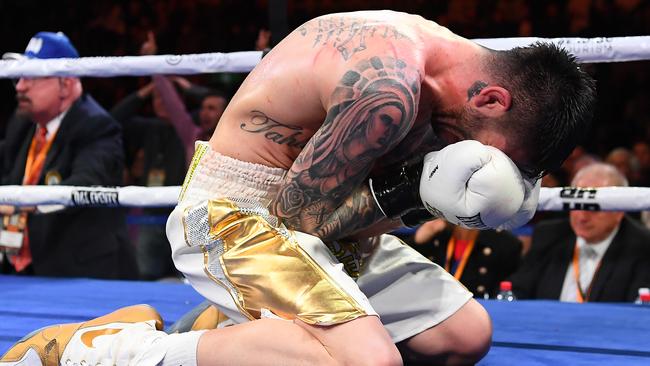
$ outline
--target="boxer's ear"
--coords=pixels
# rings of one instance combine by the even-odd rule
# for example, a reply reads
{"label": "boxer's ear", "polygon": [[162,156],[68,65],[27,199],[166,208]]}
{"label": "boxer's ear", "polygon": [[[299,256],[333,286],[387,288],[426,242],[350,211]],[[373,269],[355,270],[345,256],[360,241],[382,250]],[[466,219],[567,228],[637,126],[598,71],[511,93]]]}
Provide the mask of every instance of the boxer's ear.
{"label": "boxer's ear", "polygon": [[478,112],[487,117],[500,117],[510,109],[512,104],[512,98],[510,92],[505,88],[498,86],[486,86],[470,99],[469,102]]}

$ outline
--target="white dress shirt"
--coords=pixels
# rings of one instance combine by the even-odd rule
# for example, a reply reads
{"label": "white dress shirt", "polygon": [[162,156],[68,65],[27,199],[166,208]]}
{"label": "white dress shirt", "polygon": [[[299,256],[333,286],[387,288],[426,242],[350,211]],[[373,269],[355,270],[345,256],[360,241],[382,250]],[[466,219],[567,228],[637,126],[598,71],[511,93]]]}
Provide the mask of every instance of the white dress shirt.
{"label": "white dress shirt", "polygon": [[[581,237],[577,237],[577,243],[580,255],[579,263],[580,281],[582,288],[582,293],[586,294],[590,287],[599,264],[619,229],[617,226],[605,239],[599,242],[588,244],[585,239]],[[577,283],[575,277],[573,261],[573,255],[567,269],[560,296],[560,301],[571,302],[578,302],[577,289]],[[593,254],[588,254],[590,252]]]}
{"label": "white dress shirt", "polygon": [[[46,139],[49,141],[54,135],[58,130],[64,117],[69,109],[67,109],[54,118],[48,122],[46,124],[47,133],[46,134]],[[37,129],[43,128],[39,125],[37,125]]]}

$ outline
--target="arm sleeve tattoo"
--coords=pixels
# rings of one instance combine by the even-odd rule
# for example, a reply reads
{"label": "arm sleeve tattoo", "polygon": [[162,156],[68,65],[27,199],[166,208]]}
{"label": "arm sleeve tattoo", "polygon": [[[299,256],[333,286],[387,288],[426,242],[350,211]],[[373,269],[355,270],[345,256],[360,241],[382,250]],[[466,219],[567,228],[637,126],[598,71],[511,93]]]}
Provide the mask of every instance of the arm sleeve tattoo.
{"label": "arm sleeve tattoo", "polygon": [[332,95],[333,102],[321,127],[307,143],[289,171],[271,208],[276,215],[289,227],[319,236],[323,240],[342,238],[374,223],[383,217],[375,205],[367,187],[363,184],[376,160],[388,152],[402,140],[413,125],[419,96],[420,80],[418,71],[410,67],[403,61],[387,57],[373,57],[360,63],[345,73]]}

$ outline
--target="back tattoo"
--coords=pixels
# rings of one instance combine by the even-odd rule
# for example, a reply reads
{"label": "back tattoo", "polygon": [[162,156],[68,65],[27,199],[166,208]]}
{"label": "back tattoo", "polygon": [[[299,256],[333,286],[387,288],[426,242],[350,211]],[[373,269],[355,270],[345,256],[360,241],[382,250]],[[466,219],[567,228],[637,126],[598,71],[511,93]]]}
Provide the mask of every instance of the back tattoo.
{"label": "back tattoo", "polygon": [[345,18],[329,17],[327,18],[321,18],[308,22],[297,30],[304,37],[313,37],[313,47],[322,46],[329,46],[333,47],[340,53],[344,60],[348,60],[356,53],[365,50],[367,47],[366,40],[375,37],[380,37],[386,39],[405,39],[410,40],[408,37],[398,31],[396,27],[386,24],[377,24],[366,20]]}

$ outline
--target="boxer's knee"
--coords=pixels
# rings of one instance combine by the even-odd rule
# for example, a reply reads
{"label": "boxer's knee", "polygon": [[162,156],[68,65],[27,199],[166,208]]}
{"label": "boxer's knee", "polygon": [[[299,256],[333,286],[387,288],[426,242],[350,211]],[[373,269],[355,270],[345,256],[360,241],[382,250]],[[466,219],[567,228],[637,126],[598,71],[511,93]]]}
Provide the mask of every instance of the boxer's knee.
{"label": "boxer's knee", "polygon": [[358,365],[377,366],[399,366],[404,365],[400,353],[396,350],[394,351],[390,349],[386,348],[380,348],[373,350],[369,349],[370,352],[366,353],[359,362]]}
{"label": "boxer's knee", "polygon": [[492,324],[489,316],[483,307],[476,300],[471,299],[451,316],[439,324],[401,343],[400,348],[406,359],[423,362],[425,364],[458,365],[473,364],[479,361],[490,349],[492,334]]}
{"label": "boxer's knee", "polygon": [[492,337],[492,325],[491,320],[486,310],[474,300],[470,300],[473,302],[463,316],[465,324],[459,329],[454,331],[457,336],[458,345],[455,350],[456,355],[462,364],[474,364],[484,357],[488,352],[491,345]]}
{"label": "boxer's knee", "polygon": [[[351,353],[341,360],[340,364],[352,364],[364,366],[398,366],[403,365],[403,360],[398,350],[395,346],[393,342],[387,342],[375,339],[371,341],[360,341],[356,350],[359,353]],[[358,342],[356,341],[351,339],[350,342]]]}

